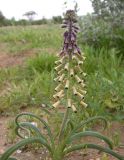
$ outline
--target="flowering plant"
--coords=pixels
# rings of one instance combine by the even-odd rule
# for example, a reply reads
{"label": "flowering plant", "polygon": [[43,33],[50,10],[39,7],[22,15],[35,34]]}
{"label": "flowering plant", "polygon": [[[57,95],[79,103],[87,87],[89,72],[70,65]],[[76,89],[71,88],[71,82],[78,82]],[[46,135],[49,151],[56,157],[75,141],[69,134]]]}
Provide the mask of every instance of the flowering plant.
{"label": "flowering plant", "polygon": [[[88,106],[84,101],[84,97],[86,93],[84,81],[83,78],[87,75],[82,70],[83,61],[85,60],[85,56],[80,54],[81,52],[77,45],[76,40],[76,35],[78,28],[76,25],[77,20],[76,19],[76,13],[72,10],[68,10],[65,16],[65,19],[63,23],[62,27],[67,29],[64,34],[64,41],[63,48],[60,54],[59,59],[55,62],[56,66],[55,67],[55,71],[57,72],[57,76],[54,80],[57,84],[55,91],[56,92],[53,96],[54,103],[52,104],[53,108],[59,109],[59,105],[65,106],[65,114],[61,125],[60,130],[58,135],[54,137],[52,130],[48,123],[41,118],[33,114],[29,113],[22,113],[18,115],[15,120],[16,126],[16,132],[19,137],[23,138],[23,140],[7,150],[1,157],[0,160],[17,160],[14,158],[9,158],[13,152],[25,145],[33,143],[38,143],[45,147],[49,152],[50,156],[52,160],[63,160],[66,155],[73,151],[83,149],[90,148],[105,152],[117,158],[117,159],[124,160],[124,157],[120,155],[112,150],[113,144],[111,140],[99,133],[94,131],[83,131],[83,127],[89,123],[99,119],[103,121],[106,128],[107,122],[103,117],[92,117],[85,121],[83,121],[78,124],[74,125],[70,118],[70,107],[74,113],[79,111],[77,107],[79,103],[84,109]],[[90,143],[82,143],[73,144],[74,141],[81,138],[87,136],[92,136],[104,141],[108,147],[104,147],[96,144]],[[20,122],[19,118],[24,116],[29,116],[39,120],[41,124],[46,128],[47,134],[41,132],[37,126],[31,123],[27,122]],[[20,133],[20,129],[28,132],[30,134],[27,136],[25,136]]]}

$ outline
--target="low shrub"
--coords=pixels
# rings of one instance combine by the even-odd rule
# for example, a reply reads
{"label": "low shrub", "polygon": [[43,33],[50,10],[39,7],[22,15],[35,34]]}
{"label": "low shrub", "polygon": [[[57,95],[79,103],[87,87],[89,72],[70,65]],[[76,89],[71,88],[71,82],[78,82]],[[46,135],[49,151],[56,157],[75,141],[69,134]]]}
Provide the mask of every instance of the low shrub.
{"label": "low shrub", "polygon": [[119,51],[120,54],[124,55],[123,52],[124,54],[124,27],[123,25],[119,25],[118,22],[114,23],[114,21],[106,21],[101,18],[99,19],[93,15],[88,15],[84,17],[81,17],[80,20],[80,27],[81,31],[80,38],[80,43],[82,44],[86,44],[90,46],[92,46],[96,49],[105,47],[106,49],[115,48]]}

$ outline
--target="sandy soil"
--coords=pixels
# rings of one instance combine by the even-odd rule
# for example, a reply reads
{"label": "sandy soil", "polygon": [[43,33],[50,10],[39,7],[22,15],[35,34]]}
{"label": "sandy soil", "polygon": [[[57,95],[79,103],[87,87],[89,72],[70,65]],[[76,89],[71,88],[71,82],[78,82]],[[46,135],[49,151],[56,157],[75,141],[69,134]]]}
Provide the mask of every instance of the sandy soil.
{"label": "sandy soil", "polygon": [[[49,158],[45,158],[49,156],[48,155],[47,151],[43,149],[37,150],[34,151],[32,148],[30,152],[29,149],[24,148],[26,149],[19,150],[13,155],[17,158],[19,159],[17,160],[50,160]],[[0,117],[0,154],[4,153],[5,150],[9,147],[13,145],[7,142],[7,133],[8,131],[7,126],[7,122],[13,119],[13,117],[6,117],[2,116],[4,117]],[[104,153],[98,153],[98,151],[92,150],[88,150],[84,152],[82,151],[78,151],[67,156],[66,159],[67,160],[102,160],[101,158],[103,154]],[[124,144],[124,124],[119,123],[117,122],[113,122],[110,128],[105,131],[104,132],[105,135],[111,137],[111,135],[115,133],[115,131],[119,133],[120,142]],[[105,144],[101,141],[97,141],[99,140],[92,138],[88,137],[83,141],[93,142],[97,144],[103,145]],[[124,148],[116,147],[115,148],[116,152],[121,153],[123,156],[124,154]],[[115,158],[109,156],[109,160],[115,160]],[[100,126],[95,126],[94,128],[96,131],[99,127]]]}

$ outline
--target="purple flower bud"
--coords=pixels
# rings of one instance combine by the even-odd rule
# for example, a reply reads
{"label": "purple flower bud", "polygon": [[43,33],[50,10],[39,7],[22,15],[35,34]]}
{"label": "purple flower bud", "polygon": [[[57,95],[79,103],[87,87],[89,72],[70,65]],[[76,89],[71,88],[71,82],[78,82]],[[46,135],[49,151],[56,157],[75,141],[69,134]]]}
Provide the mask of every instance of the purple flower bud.
{"label": "purple flower bud", "polygon": [[68,46],[69,51],[70,50],[74,49],[73,48],[71,44]]}
{"label": "purple flower bud", "polygon": [[78,33],[78,31],[76,30],[73,31],[76,33]]}
{"label": "purple flower bud", "polygon": [[64,38],[67,38],[68,34],[68,32],[67,30],[64,34]]}
{"label": "purple flower bud", "polygon": [[65,20],[64,22],[63,20],[63,24],[68,24],[68,21]]}
{"label": "purple flower bud", "polygon": [[66,28],[68,26],[66,25],[62,25],[61,28]]}
{"label": "purple flower bud", "polygon": [[74,45],[74,52],[72,53],[76,54],[77,53],[77,49]]}
{"label": "purple flower bud", "polygon": [[77,46],[77,51],[80,55],[81,53],[81,52],[79,48]]}
{"label": "purple flower bud", "polygon": [[79,30],[79,27],[73,26],[72,26],[75,30]]}
{"label": "purple flower bud", "polygon": [[71,35],[71,41],[76,41],[76,39],[74,35]]}
{"label": "purple flower bud", "polygon": [[73,23],[77,23],[77,20],[75,19],[74,18]]}
{"label": "purple flower bud", "polygon": [[64,41],[63,48],[60,54],[67,54],[71,53],[73,54],[77,53],[81,54],[80,50],[77,46],[76,41],[77,36],[76,35],[79,29],[75,24],[77,22],[76,17],[76,15],[74,11],[72,10],[68,10],[65,15],[65,17],[63,23],[62,28],[66,28],[68,29],[64,32],[63,37],[64,35]]}
{"label": "purple flower bud", "polygon": [[70,43],[69,42],[68,38],[65,38],[64,43],[66,44]]}
{"label": "purple flower bud", "polygon": [[61,57],[64,53],[64,52],[63,49],[60,53]]}

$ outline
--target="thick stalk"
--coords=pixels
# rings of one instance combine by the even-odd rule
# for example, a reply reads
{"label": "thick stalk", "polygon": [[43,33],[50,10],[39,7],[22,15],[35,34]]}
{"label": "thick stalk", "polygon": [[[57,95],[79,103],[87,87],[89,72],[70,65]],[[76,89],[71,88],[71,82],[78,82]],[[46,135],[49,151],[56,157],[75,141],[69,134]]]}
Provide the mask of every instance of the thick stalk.
{"label": "thick stalk", "polygon": [[60,131],[59,136],[59,140],[58,138],[59,142],[58,140],[59,143],[63,134],[66,123],[68,119],[69,112],[69,108],[67,107],[64,117],[62,122]]}
{"label": "thick stalk", "polygon": [[[67,98],[66,101],[66,111],[64,115],[64,116],[61,127],[59,135],[59,140],[58,138],[59,142],[58,140],[59,143],[63,134],[66,123],[68,119],[69,111],[69,110],[68,106],[67,101],[70,96],[69,92],[70,94],[70,84],[69,86],[66,97]],[[68,77],[69,83],[70,81],[70,74],[69,73],[70,69],[70,65],[71,61],[70,63],[71,59],[71,54],[69,54],[69,66]]]}
{"label": "thick stalk", "polygon": [[52,156],[52,160],[63,160],[64,154],[63,155],[63,150],[61,144],[57,146]]}

